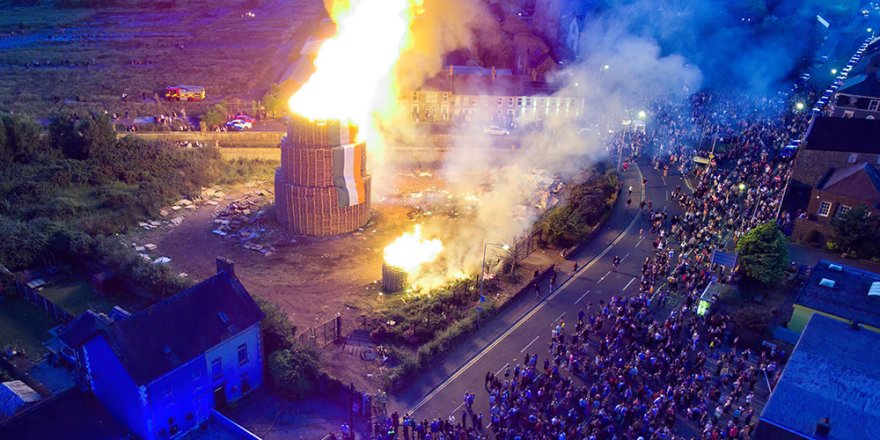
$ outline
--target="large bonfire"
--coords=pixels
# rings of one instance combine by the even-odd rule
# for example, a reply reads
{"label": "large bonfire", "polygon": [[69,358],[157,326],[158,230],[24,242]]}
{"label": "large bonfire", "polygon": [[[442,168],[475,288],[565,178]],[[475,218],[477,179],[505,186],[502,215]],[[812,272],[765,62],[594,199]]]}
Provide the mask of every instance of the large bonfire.
{"label": "large bonfire", "polygon": [[[334,119],[349,121],[359,126],[359,137],[370,142],[376,116],[393,112],[399,90],[393,74],[402,52],[412,44],[412,21],[422,10],[422,0],[334,0],[327,8],[337,27],[336,35],[323,43],[314,61],[316,71],[309,79],[288,101],[292,112],[311,119],[321,120]],[[414,287],[432,287],[419,282],[424,266],[437,260],[444,247],[440,239],[424,239],[419,225],[411,232],[407,232],[386,247],[384,253],[385,263],[404,271]]]}

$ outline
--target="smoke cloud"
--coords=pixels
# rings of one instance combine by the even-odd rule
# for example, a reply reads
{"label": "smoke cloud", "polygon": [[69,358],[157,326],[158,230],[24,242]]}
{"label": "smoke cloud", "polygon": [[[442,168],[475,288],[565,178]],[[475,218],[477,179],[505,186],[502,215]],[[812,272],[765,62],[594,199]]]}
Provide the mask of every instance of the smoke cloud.
{"label": "smoke cloud", "polygon": [[[422,277],[427,286],[466,273],[479,273],[484,243],[509,243],[528,234],[543,211],[536,198],[554,180],[570,181],[607,156],[605,146],[610,135],[640,110],[645,110],[650,125],[652,103],[684,103],[691,94],[703,89],[736,90],[756,95],[775,89],[809,55],[810,47],[815,45],[815,9],[799,10],[795,0],[773,2],[770,7],[761,2],[694,0],[603,0],[583,21],[577,61],[547,78],[557,91],[550,96],[583,99],[586,104],[580,117],[552,117],[520,134],[522,149],[498,148],[498,138],[482,132],[489,123],[456,126],[453,133],[456,140],[447,153],[441,171],[451,193],[476,195],[481,203],[467,219],[434,217],[424,223],[425,236],[443,239],[445,265],[433,266]],[[473,37],[478,31],[480,43],[505,41],[504,30],[479,0],[425,0],[425,12],[414,26],[416,44],[403,56],[398,71],[403,89],[412,89],[443,69],[443,56],[460,48],[485,58],[485,50]],[[398,141],[418,143],[418,129],[401,123],[392,130]],[[490,246],[490,257],[501,257],[504,252]],[[763,5],[759,10],[741,6],[746,3]],[[530,125],[529,119],[519,119],[520,127]],[[517,50],[505,48],[503,59]],[[383,179],[393,173],[383,170]]]}

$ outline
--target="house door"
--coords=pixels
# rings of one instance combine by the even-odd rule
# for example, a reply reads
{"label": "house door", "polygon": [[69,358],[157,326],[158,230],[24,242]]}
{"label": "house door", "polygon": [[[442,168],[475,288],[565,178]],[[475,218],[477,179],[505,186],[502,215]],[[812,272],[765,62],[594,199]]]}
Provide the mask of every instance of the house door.
{"label": "house door", "polygon": [[227,404],[227,398],[225,386],[225,382],[214,389],[214,398],[215,408],[224,408]]}

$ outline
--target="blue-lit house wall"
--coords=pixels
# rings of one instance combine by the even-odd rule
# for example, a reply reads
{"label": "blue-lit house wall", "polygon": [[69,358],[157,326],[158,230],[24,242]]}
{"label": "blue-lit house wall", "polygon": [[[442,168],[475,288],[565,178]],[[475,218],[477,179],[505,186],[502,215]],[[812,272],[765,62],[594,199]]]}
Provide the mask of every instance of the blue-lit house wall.
{"label": "blue-lit house wall", "polygon": [[151,433],[146,438],[154,438],[163,439],[172,438],[196,427],[202,422],[208,419],[214,403],[206,376],[204,357],[200,356],[156,379],[145,387],[148,405],[148,423]]}
{"label": "blue-lit house wall", "polygon": [[[259,324],[249,328],[207,351],[205,357],[212,388],[215,392],[215,396],[224,396],[227,401],[231,402],[237,400],[262,384],[263,378],[261,337]],[[218,374],[216,366],[219,359],[220,371]],[[245,356],[240,356],[242,348]]]}
{"label": "blue-lit house wall", "polygon": [[87,380],[92,390],[114,418],[142,437],[147,438],[148,429],[147,425],[146,402],[142,398],[141,393],[103,336],[97,336],[86,342],[83,347],[84,363],[87,370]]}
{"label": "blue-lit house wall", "polygon": [[[239,399],[262,384],[262,353],[260,327],[258,323],[239,333],[171,371],[143,385],[135,384],[103,337],[99,335],[86,343],[84,347],[89,375],[89,382],[98,399],[106,406],[113,416],[146,440],[174,438],[194,428],[210,418],[211,409],[223,403],[217,400],[231,402]],[[221,368],[212,368],[216,364]]]}

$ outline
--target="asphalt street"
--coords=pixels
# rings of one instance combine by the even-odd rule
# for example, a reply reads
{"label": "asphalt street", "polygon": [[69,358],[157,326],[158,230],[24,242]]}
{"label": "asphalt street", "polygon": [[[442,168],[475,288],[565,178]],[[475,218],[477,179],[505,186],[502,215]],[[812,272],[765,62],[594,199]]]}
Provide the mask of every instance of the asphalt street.
{"label": "asphalt street", "polygon": [[[552,293],[541,298],[525,293],[510,307],[490,321],[473,337],[449,353],[443,362],[432,367],[402,392],[392,397],[387,410],[413,414],[418,419],[447,418],[450,414],[460,418],[465,392],[476,393],[475,412],[484,414],[484,423],[488,421],[488,403],[483,389],[486,373],[503,374],[507,367],[522,363],[526,353],[537,353],[540,360],[546,357],[551,330],[562,320],[574,326],[579,310],[598,306],[600,300],[608,301],[612,295],[634,295],[638,293],[641,266],[645,258],[653,252],[652,240],[656,235],[648,233],[647,213],[638,210],[640,199],[653,200],[655,209],[663,209],[670,192],[678,185],[687,192],[688,186],[679,175],[664,177],[645,162],[624,172],[621,193],[606,227],[595,233],[575,254],[581,270],[574,277],[563,276],[572,268],[562,266],[559,281],[567,279]],[[632,206],[626,207],[627,190],[633,187]],[[612,260],[616,255],[622,260],[616,271],[612,271]],[[673,203],[668,210],[670,216],[681,212]],[[647,188],[642,188],[642,177],[647,178]],[[645,237],[641,238],[638,231],[645,228]],[[542,292],[547,292],[548,286],[545,279]]]}

